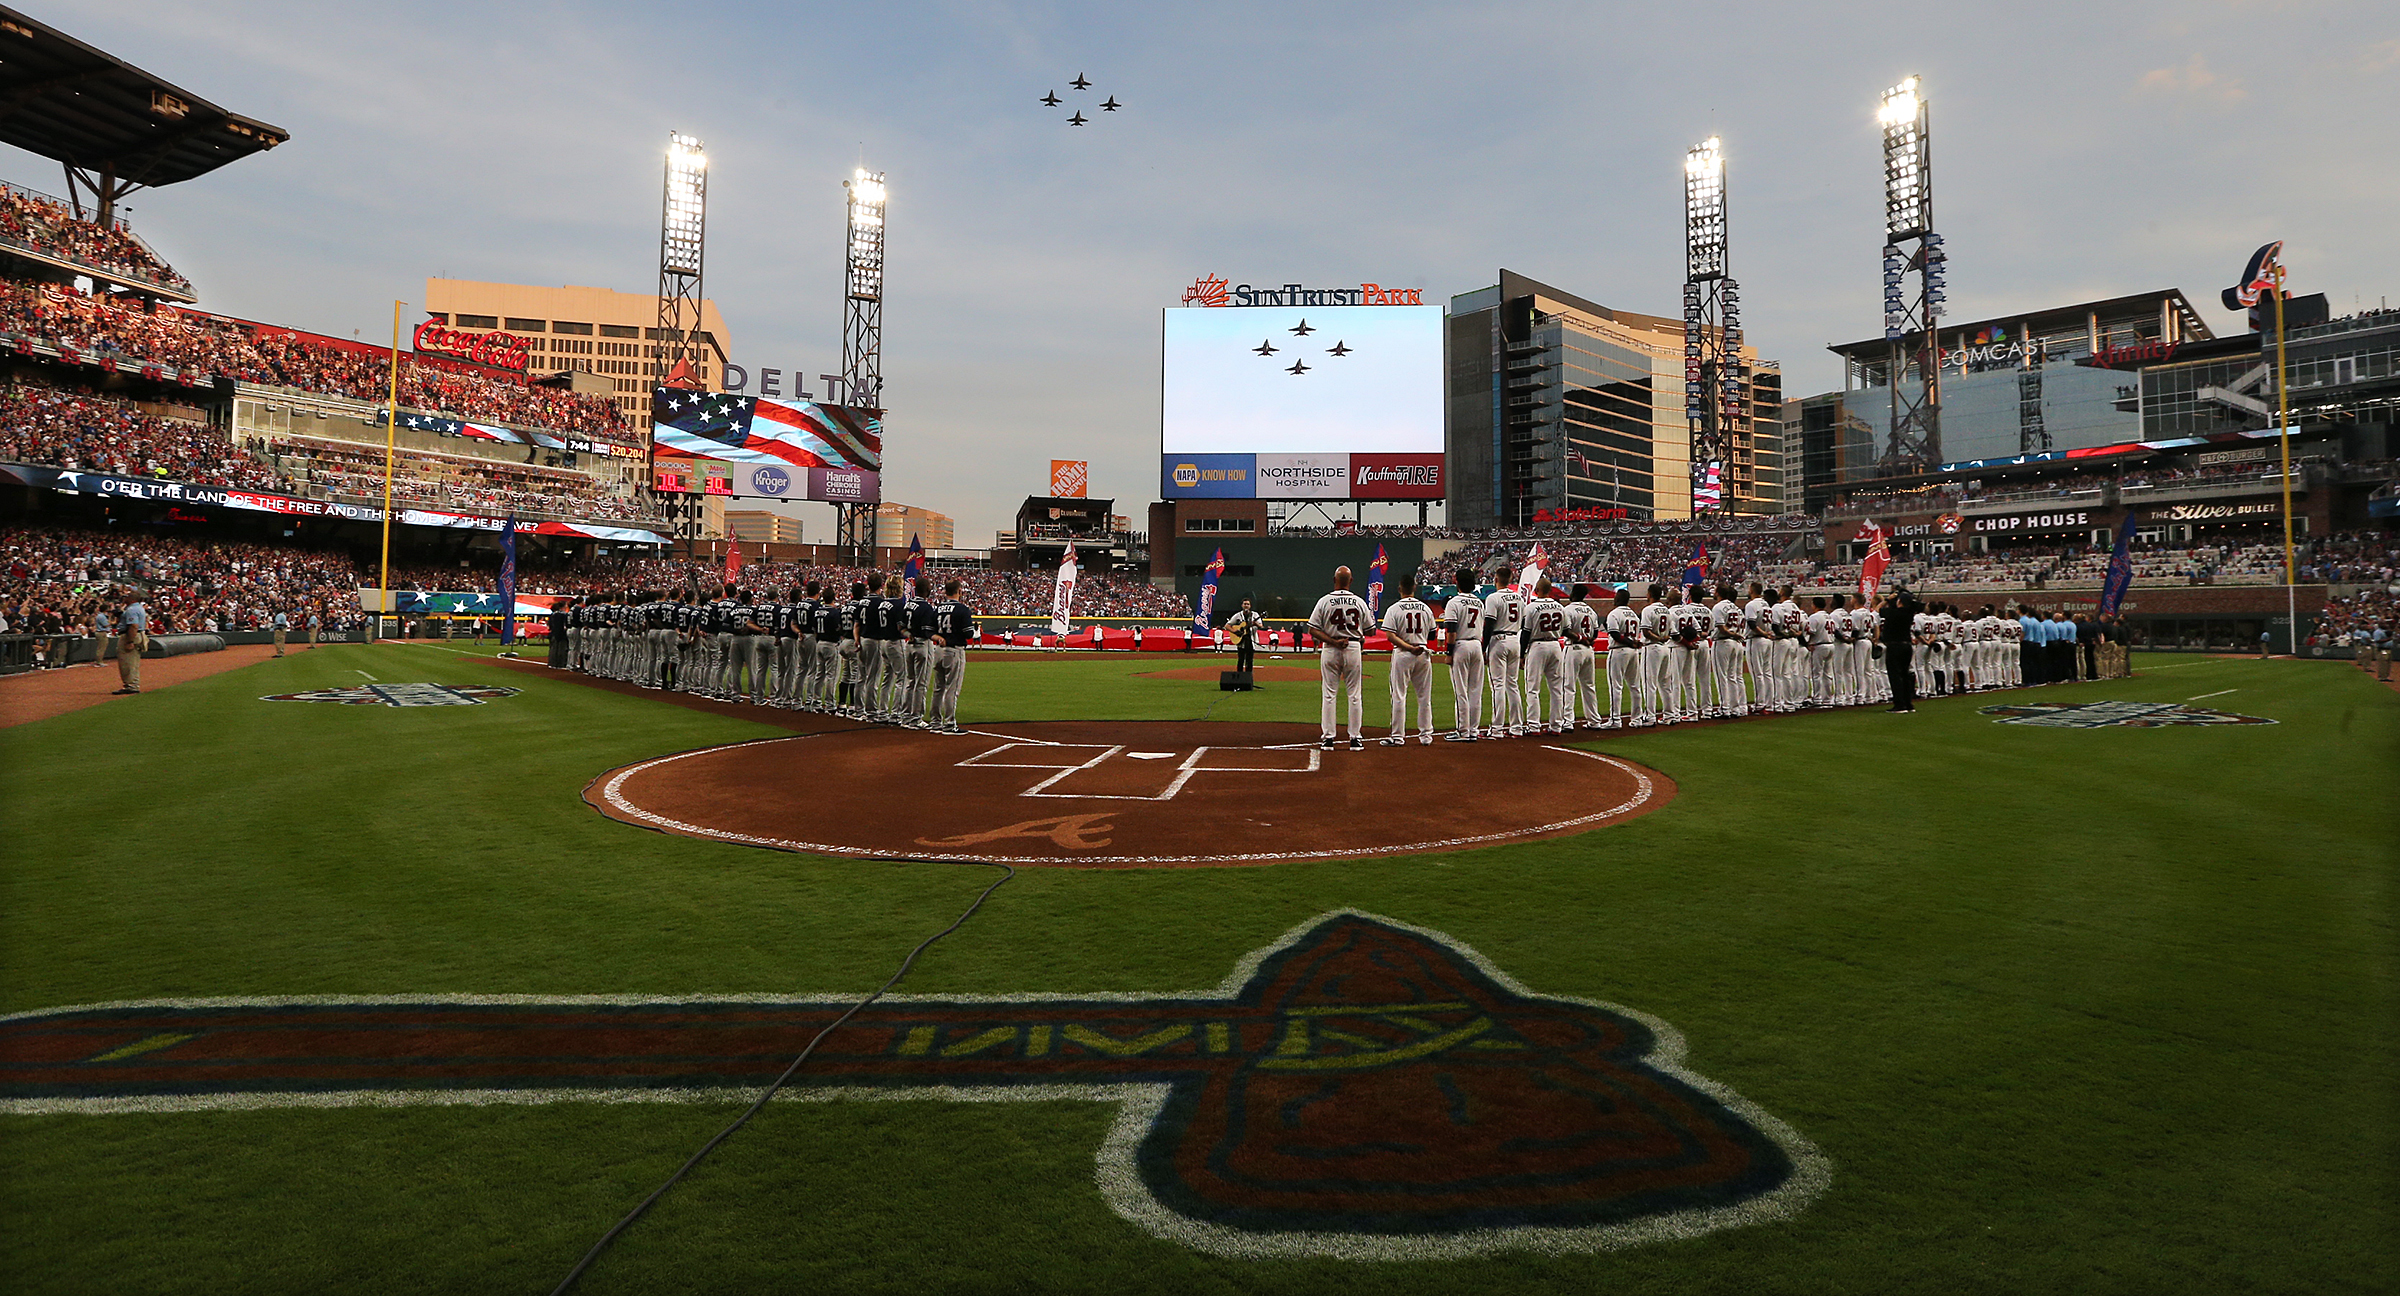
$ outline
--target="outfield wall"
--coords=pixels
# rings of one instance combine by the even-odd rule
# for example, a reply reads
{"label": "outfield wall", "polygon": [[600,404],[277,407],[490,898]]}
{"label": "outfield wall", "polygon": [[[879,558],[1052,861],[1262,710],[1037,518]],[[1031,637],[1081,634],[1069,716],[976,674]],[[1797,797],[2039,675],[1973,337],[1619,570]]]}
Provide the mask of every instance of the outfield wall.
{"label": "outfield wall", "polygon": [[1272,616],[1305,618],[1322,595],[1331,590],[1333,569],[1347,564],[1354,572],[1354,588],[1363,593],[1378,545],[1384,548],[1389,564],[1388,598],[1413,571],[1465,542],[1411,537],[1261,535],[1237,533],[1201,533],[1175,536],[1175,590],[1195,601],[1201,584],[1201,570],[1222,545],[1228,570],[1220,579],[1214,619],[1221,622],[1246,596],[1254,599],[1257,607]]}

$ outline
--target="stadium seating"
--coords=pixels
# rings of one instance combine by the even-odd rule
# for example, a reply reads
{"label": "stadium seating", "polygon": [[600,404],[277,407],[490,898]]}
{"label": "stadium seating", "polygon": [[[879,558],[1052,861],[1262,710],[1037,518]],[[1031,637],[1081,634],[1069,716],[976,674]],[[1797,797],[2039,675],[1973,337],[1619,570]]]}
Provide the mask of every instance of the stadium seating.
{"label": "stadium seating", "polygon": [[70,207],[54,198],[10,184],[0,184],[0,246],[11,246],[77,265],[118,281],[162,287],[188,297],[193,287],[188,279],[163,262],[119,220],[110,226],[78,218]]}

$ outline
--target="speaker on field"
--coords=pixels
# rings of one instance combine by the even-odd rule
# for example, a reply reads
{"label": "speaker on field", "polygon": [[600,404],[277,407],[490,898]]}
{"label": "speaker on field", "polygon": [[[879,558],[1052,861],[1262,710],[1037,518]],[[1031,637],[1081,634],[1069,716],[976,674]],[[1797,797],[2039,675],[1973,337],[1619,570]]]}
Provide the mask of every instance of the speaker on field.
{"label": "speaker on field", "polygon": [[1226,671],[1220,673],[1220,689],[1227,692],[1240,691],[1253,691],[1255,687],[1252,672],[1246,671]]}

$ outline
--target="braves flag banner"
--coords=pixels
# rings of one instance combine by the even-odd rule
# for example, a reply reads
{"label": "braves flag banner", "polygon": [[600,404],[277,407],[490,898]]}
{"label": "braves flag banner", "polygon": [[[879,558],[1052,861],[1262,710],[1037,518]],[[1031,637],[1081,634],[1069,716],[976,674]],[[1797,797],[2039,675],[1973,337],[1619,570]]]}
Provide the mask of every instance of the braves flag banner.
{"label": "braves flag banner", "polygon": [[738,541],[729,540],[724,579],[727,584],[737,583],[744,564],[744,558]]}
{"label": "braves flag banner", "polygon": [[1871,604],[1878,592],[1882,575],[1891,563],[1886,531],[1868,519],[1863,525],[1862,533],[1869,541],[1868,553],[1862,563],[1859,584],[1861,600]]}
{"label": "braves flag banner", "polygon": [[1053,635],[1064,637],[1070,630],[1072,600],[1079,573],[1076,551],[1071,541],[1063,556],[1057,572],[1051,617]]}
{"label": "braves flag banner", "polygon": [[912,533],[903,572],[906,592],[910,598],[919,597],[919,593],[924,561],[924,550],[919,536]]}
{"label": "braves flag banner", "polygon": [[1225,567],[1224,554],[1219,546],[1203,571],[1202,582],[1196,603],[1197,609],[1193,624],[1195,634],[1212,635],[1212,611],[1220,577]]}
{"label": "braves flag banner", "polygon": [[503,610],[500,641],[503,646],[515,643],[516,531],[513,513],[507,520],[501,535],[503,558],[498,579],[498,601]]}
{"label": "braves flag banner", "polygon": [[1389,564],[1385,546],[1379,544],[1369,568],[1367,592],[1367,601],[1371,618],[1379,615],[1381,598],[1386,585]]}
{"label": "braves flag banner", "polygon": [[1705,579],[1708,563],[1708,557],[1705,540],[1696,541],[1681,582],[1685,586],[1697,586]]}
{"label": "braves flag banner", "polygon": [[2130,545],[2134,531],[2136,514],[2129,510],[2120,525],[2099,601],[2098,614],[2104,617],[2115,614],[2124,595],[2128,590],[2133,575],[2130,552]]}
{"label": "braves flag banner", "polygon": [[2221,300],[2227,310],[2252,310],[2255,323],[2255,308],[2273,292],[2281,241],[2275,241],[2260,247],[2249,260],[2238,285],[2223,290]]}
{"label": "braves flag banner", "polygon": [[1535,586],[1537,579],[1546,572],[1550,559],[1538,541],[1529,553],[1526,564],[1520,573],[1516,587],[1520,593],[1530,593]]}

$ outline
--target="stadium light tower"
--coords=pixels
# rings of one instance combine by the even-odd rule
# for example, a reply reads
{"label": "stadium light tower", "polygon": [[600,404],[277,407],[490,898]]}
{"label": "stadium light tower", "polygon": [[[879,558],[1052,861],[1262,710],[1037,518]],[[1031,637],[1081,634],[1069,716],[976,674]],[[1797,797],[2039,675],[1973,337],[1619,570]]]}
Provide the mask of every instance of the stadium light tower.
{"label": "stadium light tower", "polygon": [[[704,285],[707,156],[701,140],[672,131],[666,153],[658,275],[656,323],[646,350],[648,390],[665,384],[681,363],[689,363],[695,384],[699,373]],[[705,502],[683,493],[659,499],[672,521],[671,529],[679,539],[698,538]],[[648,484],[656,484],[654,457],[648,463]]]}
{"label": "stadium light tower", "polygon": [[1694,515],[1726,509],[1727,471],[1738,451],[1747,447],[1746,382],[1740,359],[1739,289],[1728,273],[1726,170],[1720,139],[1713,136],[1688,151],[1685,164],[1687,272],[1684,294],[1686,407],[1691,449],[1691,509]]}
{"label": "stadium light tower", "polygon": [[[882,318],[887,193],[884,174],[860,168],[845,182],[847,217],[842,370],[844,387],[842,403],[859,409],[869,418],[880,419],[883,409],[881,394]],[[837,543],[845,548],[870,550],[874,542],[874,505],[851,504],[840,506]]]}
{"label": "stadium light tower", "polygon": [[1883,133],[1886,227],[1883,272],[1885,335],[1891,345],[1886,374],[1891,394],[1889,437],[1881,466],[1888,475],[1929,470],[1940,462],[1940,354],[1937,322],[1944,312],[1946,259],[1940,235],[1933,230],[1928,106],[1913,75],[1885,92],[1877,118]]}

